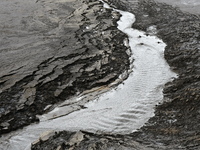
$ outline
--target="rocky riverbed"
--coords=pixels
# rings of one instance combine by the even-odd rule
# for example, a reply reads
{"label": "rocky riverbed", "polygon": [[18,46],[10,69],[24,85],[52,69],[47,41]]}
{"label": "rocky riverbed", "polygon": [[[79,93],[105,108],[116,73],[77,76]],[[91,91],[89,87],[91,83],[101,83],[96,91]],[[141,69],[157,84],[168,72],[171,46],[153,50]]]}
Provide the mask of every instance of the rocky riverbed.
{"label": "rocky riverbed", "polygon": [[[46,1],[30,1],[32,7],[25,1],[19,1],[13,4],[3,0],[1,7],[6,6],[9,10],[1,9],[2,13],[1,20],[3,20],[1,32],[1,72],[0,85],[1,89],[0,98],[0,128],[1,134],[7,133],[20,128],[38,120],[37,116],[50,110],[58,103],[77,95],[97,92],[93,95],[109,90],[114,85],[116,85],[128,76],[126,72],[123,79],[119,81],[118,76],[128,70],[130,65],[129,59],[130,53],[124,45],[124,40],[127,36],[116,29],[116,23],[119,18],[119,14],[111,10],[105,9],[99,1],[91,0],[82,1],[70,0],[71,1],[63,0],[55,2],[50,0]],[[57,133],[45,133],[32,145],[32,149],[147,149],[200,149],[200,143],[199,121],[200,113],[200,101],[199,93],[200,83],[199,76],[200,72],[199,53],[200,46],[199,37],[200,16],[180,11],[179,9],[166,4],[155,2],[151,0],[131,1],[107,0],[114,7],[131,12],[136,15],[136,21],[132,27],[147,32],[147,34],[155,34],[164,41],[167,45],[165,52],[165,58],[173,71],[180,76],[171,83],[166,84],[164,91],[164,103],[156,107],[155,117],[151,118],[146,125],[136,132],[128,135],[107,135],[99,133],[95,134],[82,131],[77,133],[64,131]],[[13,10],[17,13],[10,19],[6,20],[9,13],[14,15]],[[81,103],[74,111],[82,108],[83,104]],[[23,14],[23,11],[29,11],[30,13]],[[153,33],[150,27],[157,30]]]}
{"label": "rocky riverbed", "polygon": [[[171,146],[172,149],[199,149],[199,128],[200,124],[199,119],[200,115],[199,111],[200,107],[199,99],[200,100],[200,64],[200,53],[199,28],[200,20],[199,15],[193,15],[188,13],[184,13],[177,8],[151,1],[144,1],[139,4],[140,11],[132,10],[138,17],[134,27],[143,30],[147,29],[149,25],[155,25],[157,29],[157,34],[167,45],[165,52],[165,58],[171,67],[179,76],[179,77],[172,82],[167,84],[163,92],[165,93],[166,102],[156,108],[156,116],[150,119],[147,125],[140,130],[137,134],[138,138],[150,143],[158,143],[164,146],[166,145]],[[148,18],[144,16],[148,14]]]}
{"label": "rocky riverbed", "polygon": [[[54,3],[51,1],[38,1],[33,12],[25,17],[21,16],[20,20],[16,26],[12,27],[12,32],[6,24],[11,22],[5,22],[5,26],[1,32],[4,33],[2,37],[3,46],[1,48],[1,88],[0,99],[1,107],[0,116],[1,120],[0,127],[0,133],[6,133],[22,127],[38,120],[36,116],[43,113],[49,109],[55,104],[63,101],[73,96],[84,94],[103,89],[110,83],[116,84],[121,81],[116,81],[119,75],[129,69],[129,57],[127,49],[123,44],[125,37],[123,33],[117,30],[116,26],[116,22],[119,16],[116,12],[111,17],[111,10],[102,9],[102,4],[98,1],[86,1],[82,2],[72,1],[61,1]],[[11,21],[16,22],[14,16]],[[81,103],[78,109],[81,108]]]}

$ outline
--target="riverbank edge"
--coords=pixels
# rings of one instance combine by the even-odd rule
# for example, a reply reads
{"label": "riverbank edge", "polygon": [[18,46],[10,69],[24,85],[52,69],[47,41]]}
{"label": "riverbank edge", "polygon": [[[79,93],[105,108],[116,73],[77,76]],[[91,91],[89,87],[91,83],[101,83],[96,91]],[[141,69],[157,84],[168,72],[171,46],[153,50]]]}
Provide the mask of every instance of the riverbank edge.
{"label": "riverbank edge", "polygon": [[[60,9],[56,9],[55,15],[60,14],[62,21],[57,20],[59,24],[56,28],[59,32],[54,34],[49,37],[47,33],[44,34],[46,39],[50,38],[48,45],[55,55],[49,56],[50,58],[42,60],[42,62],[32,70],[28,70],[29,74],[21,79],[16,78],[18,72],[11,75],[1,77],[2,82],[2,86],[6,86],[7,81],[11,80],[13,83],[10,88],[1,91],[0,96],[1,109],[0,116],[0,134],[4,134],[24,127],[39,120],[37,116],[47,112],[51,110],[59,104],[63,102],[67,99],[71,104],[70,100],[75,96],[84,96],[88,94],[94,93],[93,98],[103,92],[107,91],[119,84],[128,77],[130,64],[130,52],[129,48],[124,46],[124,43],[127,39],[126,35],[117,29],[116,23],[120,17],[119,13],[112,13],[112,11],[104,9],[101,2],[93,0],[79,1],[74,0],[73,2],[66,2],[55,3],[55,6],[51,3],[38,1],[37,3],[48,8],[45,13],[47,13],[49,8],[60,7]],[[80,110],[85,104],[81,102],[76,104],[77,108],[72,111]],[[51,20],[45,20],[50,18],[46,18],[43,20],[50,26],[52,25]],[[69,16],[63,16],[63,11],[69,11]],[[40,28],[41,32],[45,32],[46,29]],[[86,98],[85,102],[89,101],[91,98]],[[64,6],[71,3],[71,6],[64,7]],[[33,13],[33,18],[38,16]],[[36,21],[40,25],[40,20]],[[47,51],[48,55],[52,53]],[[33,26],[35,28],[37,24]]]}
{"label": "riverbank edge", "polygon": [[[156,107],[155,117],[151,118],[148,123],[137,132],[126,136],[118,135],[96,135],[89,133],[83,132],[84,136],[87,138],[81,142],[82,143],[73,149],[87,148],[90,146],[80,147],[81,144],[85,143],[96,145],[96,149],[103,149],[102,147],[98,147],[97,145],[101,143],[103,145],[107,148],[111,145],[115,147],[117,143],[122,146],[126,145],[126,148],[134,149],[134,145],[131,148],[130,141],[136,141],[144,145],[148,146],[149,149],[198,149],[200,143],[199,140],[200,134],[198,129],[199,127],[199,122],[197,118],[199,117],[199,76],[199,48],[198,50],[199,42],[198,34],[199,30],[197,25],[199,22],[199,16],[181,12],[178,8],[174,8],[169,5],[157,3],[151,0],[143,0],[139,2],[133,7],[129,2],[116,1],[109,0],[116,8],[130,11],[136,15],[136,23],[134,23],[133,27],[140,30],[147,31],[147,27],[154,25],[157,29],[157,36],[164,40],[167,44],[165,52],[165,58],[173,70],[179,74],[179,78],[170,83],[167,84],[164,91],[165,97],[165,102],[162,104]],[[103,143],[97,142],[100,138],[108,141]],[[54,140],[59,139],[59,136],[55,135]],[[63,132],[66,136],[69,133]],[[54,141],[53,139],[49,141]],[[119,145],[118,149],[120,149]]]}

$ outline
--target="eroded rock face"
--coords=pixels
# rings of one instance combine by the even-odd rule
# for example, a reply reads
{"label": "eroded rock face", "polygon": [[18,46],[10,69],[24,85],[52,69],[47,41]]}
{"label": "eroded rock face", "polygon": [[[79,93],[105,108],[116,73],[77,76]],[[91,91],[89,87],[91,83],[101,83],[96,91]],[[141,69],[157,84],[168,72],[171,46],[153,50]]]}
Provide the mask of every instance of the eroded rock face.
{"label": "eroded rock face", "polygon": [[132,141],[131,137],[129,137],[123,138],[122,136],[118,135],[113,136],[109,135],[98,135],[86,132],[81,131],[79,132],[69,132],[65,131],[63,132],[55,133],[55,135],[50,137],[48,140],[40,140],[35,142],[32,147],[32,150],[40,150],[41,148],[44,150],[55,150],[53,149],[60,150],[108,150],[112,149],[123,150],[153,150],[152,148],[148,148],[144,146],[141,145],[137,142]]}
{"label": "eroded rock face", "polygon": [[[120,73],[121,73],[129,67],[128,56],[125,52],[126,49],[122,42],[125,36],[121,32],[117,31],[115,23],[118,18],[118,14],[112,14],[116,17],[111,21],[110,11],[103,9],[101,4],[97,1],[87,0],[83,2],[74,0],[68,2],[64,0],[56,2],[50,0],[46,1],[37,1],[34,6],[37,10],[29,9],[33,12],[17,20],[21,20],[15,31],[10,29],[8,25],[2,25],[2,33],[6,33],[1,38],[2,43],[1,52],[0,85],[1,89],[0,100],[0,133],[2,134],[26,125],[37,120],[36,114],[41,114],[45,112],[45,107],[64,100],[85,90],[110,83],[116,79]],[[200,85],[199,80],[200,69],[199,56],[199,23],[200,25],[199,16],[184,13],[177,9],[165,4],[156,3],[151,0],[131,1],[109,0],[113,5],[120,9],[130,11],[136,15],[136,22],[133,27],[159,36],[168,45],[165,52],[165,58],[174,71],[178,73],[179,77],[172,82],[167,84],[164,91],[165,95],[165,103],[156,108],[156,116],[150,119],[148,123],[137,132],[130,135],[101,135],[82,132],[77,133],[64,131],[56,134],[50,133],[44,135],[32,145],[32,149],[124,149],[200,149],[199,119],[200,115],[199,90]],[[14,48],[9,45],[13,43]]]}
{"label": "eroded rock face", "polygon": [[[117,30],[116,23],[119,17],[119,13],[112,14],[110,10],[103,9],[102,4],[98,1],[93,0],[79,1],[74,0],[70,1],[49,1],[38,1],[33,4],[35,9],[31,9],[31,13],[18,18],[17,25],[9,28],[6,24],[1,32],[4,33],[0,40],[5,44],[1,48],[1,56],[0,85],[1,89],[0,98],[0,134],[14,130],[29,124],[38,120],[36,115],[44,113],[49,106],[65,100],[86,90],[106,85],[116,80],[120,74],[129,68],[129,57],[126,52],[127,48],[123,45],[124,34]],[[24,6],[24,11],[26,11],[24,1],[20,1],[15,5]],[[11,3],[2,1],[2,5],[11,5]],[[11,22],[16,22],[13,17]],[[5,42],[13,40],[13,42]],[[12,7],[17,9],[17,6]]]}
{"label": "eroded rock face", "polygon": [[[172,82],[167,84],[164,90],[165,98],[165,102],[162,104],[156,107],[155,117],[151,118],[148,123],[137,132],[129,135],[119,136],[109,136],[109,138],[105,135],[92,135],[99,140],[96,144],[94,139],[85,134],[86,140],[81,141],[86,145],[94,144],[94,149],[101,149],[97,144],[102,138],[108,141],[111,137],[111,145],[115,148],[120,150],[121,146],[115,147],[116,141],[124,146],[123,149],[135,149],[128,144],[129,138],[131,142],[136,141],[143,145],[145,145],[149,148],[156,149],[191,149],[191,150],[200,148],[200,134],[199,129],[200,105],[199,101],[200,85],[199,78],[200,70],[199,47],[200,49],[199,34],[199,26],[200,24],[199,15],[193,15],[181,12],[179,9],[165,4],[157,3],[151,0],[131,1],[109,0],[110,3],[120,9],[130,11],[136,15],[136,23],[134,23],[133,27],[144,31],[148,31],[148,34],[155,34],[161,38],[167,45],[165,52],[165,57],[172,69],[174,71],[180,76]],[[32,146],[34,150],[44,146],[41,141]],[[71,149],[90,149],[87,147],[82,147],[78,146]],[[111,148],[104,140],[104,149]],[[63,148],[64,150],[66,147],[66,141],[71,141],[65,138]],[[66,134],[66,132],[62,132],[58,134]],[[54,138],[47,141],[54,141]]]}

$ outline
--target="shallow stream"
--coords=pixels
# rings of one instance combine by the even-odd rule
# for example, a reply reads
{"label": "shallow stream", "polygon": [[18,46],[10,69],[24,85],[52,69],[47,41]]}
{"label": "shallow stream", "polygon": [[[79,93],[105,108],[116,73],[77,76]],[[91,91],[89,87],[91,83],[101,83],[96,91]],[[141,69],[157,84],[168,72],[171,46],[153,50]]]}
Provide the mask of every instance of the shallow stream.
{"label": "shallow stream", "polygon": [[[132,72],[126,80],[116,88],[108,92],[103,94],[98,98],[86,104],[84,109],[72,113],[55,119],[50,119],[63,108],[56,108],[51,112],[49,113],[48,118],[44,118],[48,115],[42,116],[43,120],[38,124],[34,124],[17,131],[13,134],[8,134],[1,138],[2,142],[0,148],[12,150],[30,149],[30,144],[37,139],[42,133],[54,130],[71,130],[69,131],[85,130],[91,132],[104,132],[113,134],[117,133],[124,134],[132,133],[144,125],[150,117],[154,116],[154,106],[163,101],[163,95],[162,91],[165,84],[173,80],[177,75],[171,71],[169,66],[164,58],[164,52],[166,44],[160,39],[155,36],[156,30],[154,26],[149,27],[148,31],[149,31],[148,35],[144,32],[136,30],[131,27],[135,20],[135,15],[130,13],[114,9],[112,10],[119,12],[122,16],[118,22],[118,29],[125,33],[128,36],[129,42],[125,44],[130,46],[133,60]],[[108,9],[112,9],[106,4],[103,6]]]}

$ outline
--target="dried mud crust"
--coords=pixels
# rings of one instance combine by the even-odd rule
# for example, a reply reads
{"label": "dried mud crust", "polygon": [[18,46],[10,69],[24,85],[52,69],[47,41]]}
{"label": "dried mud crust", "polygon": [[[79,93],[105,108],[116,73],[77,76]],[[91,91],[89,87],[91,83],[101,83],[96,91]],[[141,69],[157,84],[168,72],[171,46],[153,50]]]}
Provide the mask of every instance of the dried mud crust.
{"label": "dried mud crust", "polygon": [[[151,0],[143,0],[138,3],[137,7],[133,8],[129,7],[131,5],[126,5],[136,16],[136,21],[133,25],[134,28],[148,32],[148,28],[154,25],[157,29],[157,36],[161,38],[167,45],[165,52],[165,58],[173,71],[178,74],[178,78],[173,81],[173,82],[166,84],[163,92],[165,97],[165,102],[157,107],[156,106],[155,117],[151,118],[147,124],[136,133],[133,134],[133,137],[140,142],[148,144],[155,148],[165,146],[169,146],[166,148],[181,149],[199,149],[200,147],[200,106],[200,33],[200,16],[182,12],[177,8],[165,4],[157,3]],[[120,8],[123,9],[124,5]],[[116,2],[110,0],[114,3]]]}
{"label": "dried mud crust", "polygon": [[[75,1],[69,2],[58,4],[60,3],[54,3],[50,0],[45,2],[38,1],[38,4],[42,5],[44,10],[47,8],[53,11],[46,10],[47,15],[50,12],[49,16],[55,15],[56,17],[60,17],[57,22],[52,25],[52,18],[43,16],[43,22],[52,27],[51,31],[38,27],[44,34],[43,35],[45,39],[53,39],[46,42],[44,46],[38,47],[42,50],[48,45],[50,50],[44,53],[44,58],[38,58],[33,55],[40,63],[34,67],[29,69],[26,76],[26,69],[21,79],[18,74],[24,66],[20,67],[9,74],[4,75],[0,77],[0,85],[1,89],[0,98],[0,134],[6,133],[37,121],[36,115],[46,112],[45,107],[63,101],[88,89],[106,85],[116,80],[120,74],[129,69],[129,57],[126,52],[127,48],[123,45],[123,40],[127,37],[116,28],[116,22],[119,18],[119,13],[112,14],[111,10],[105,10],[100,2],[95,0]],[[42,21],[37,19],[37,16],[30,16],[36,20],[35,27]],[[32,29],[29,24],[27,27],[29,31]],[[56,32],[50,35],[49,32]],[[66,16],[64,12],[68,12]],[[47,54],[49,58],[45,58]]]}
{"label": "dried mud crust", "polygon": [[[200,130],[199,132],[200,124],[200,71],[200,34],[200,16],[182,12],[177,8],[165,4],[157,3],[151,0],[132,1],[108,0],[111,4],[111,5],[123,10],[128,10],[136,15],[136,21],[133,26],[134,28],[145,31],[152,25],[157,28],[157,36],[161,38],[167,45],[165,52],[165,58],[173,71],[178,74],[178,78],[173,81],[173,82],[166,84],[164,91],[165,102],[156,107],[155,116],[148,121],[148,123],[137,132],[129,135],[117,135],[119,136],[110,135],[111,139],[111,145],[108,145],[106,141],[100,148],[97,143],[101,143],[101,139],[105,139],[109,141],[107,135],[93,135],[97,141],[86,134],[84,133],[85,140],[80,141],[86,147],[82,147],[78,144],[71,144],[71,149],[87,149],[92,148],[96,150],[113,148],[118,150],[121,149],[153,149],[166,150],[171,149],[178,150],[187,149],[195,150],[200,149]],[[41,147],[45,148],[50,142],[54,142],[61,135],[57,137],[51,138],[45,142],[41,140],[35,143],[32,147],[34,149],[40,149]],[[55,145],[61,149],[67,149],[66,145],[71,139],[65,139],[61,145]],[[136,141],[139,146],[144,145],[147,147],[137,148],[130,144],[130,143]],[[115,147],[116,142],[123,147]],[[58,134],[66,134],[65,131]],[[88,145],[93,145],[93,147],[89,147]]]}

